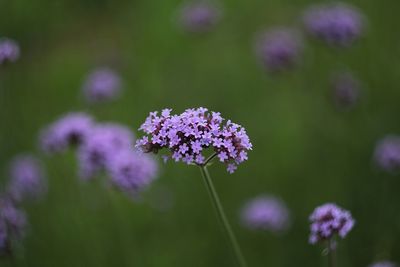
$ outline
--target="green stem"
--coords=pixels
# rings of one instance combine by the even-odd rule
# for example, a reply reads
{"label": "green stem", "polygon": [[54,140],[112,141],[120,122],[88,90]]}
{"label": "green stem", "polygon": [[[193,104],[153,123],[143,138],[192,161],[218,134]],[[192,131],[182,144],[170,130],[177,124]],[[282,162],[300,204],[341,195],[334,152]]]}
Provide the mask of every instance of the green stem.
{"label": "green stem", "polygon": [[336,267],[336,250],[334,242],[335,242],[334,240],[330,239],[328,241],[328,266],[331,267]]}
{"label": "green stem", "polygon": [[205,165],[200,166],[201,172],[207,189],[209,193],[210,197],[217,212],[218,217],[228,237],[237,260],[238,266],[242,267],[246,267],[247,265],[244,258],[239,245],[226,216],[224,210],[214,186],[211,178]]}

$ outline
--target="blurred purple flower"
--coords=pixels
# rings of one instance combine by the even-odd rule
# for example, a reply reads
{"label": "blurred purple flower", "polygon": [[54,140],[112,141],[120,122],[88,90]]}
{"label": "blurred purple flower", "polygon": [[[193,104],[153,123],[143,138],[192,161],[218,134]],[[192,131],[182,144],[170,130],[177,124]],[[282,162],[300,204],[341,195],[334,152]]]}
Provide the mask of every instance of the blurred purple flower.
{"label": "blurred purple flower", "polygon": [[157,165],[153,158],[146,154],[127,149],[124,149],[112,156],[108,165],[108,169],[112,184],[121,191],[132,197],[136,197],[138,193],[144,189],[156,178],[157,170]]}
{"label": "blurred purple flower", "polygon": [[86,100],[93,103],[109,101],[114,99],[119,96],[121,89],[121,79],[117,73],[112,70],[108,68],[99,68],[90,73],[87,78],[83,86],[83,90]]}
{"label": "blurred purple flower", "polygon": [[120,150],[125,149],[133,148],[134,137],[131,131],[126,127],[118,124],[108,123],[100,124],[92,128],[90,132],[90,138],[87,138],[83,144],[79,147],[78,153],[80,176],[84,179],[90,179],[99,172],[107,168],[107,165],[111,160]]}
{"label": "blurred purple flower", "polygon": [[220,18],[221,13],[219,9],[215,6],[210,3],[203,1],[197,2],[188,3],[181,8],[180,15],[180,21],[182,26],[186,31],[191,32],[206,32],[216,25]]}
{"label": "blurred purple flower", "polygon": [[256,198],[247,203],[244,207],[242,211],[241,216],[242,221],[245,226],[251,229],[255,229],[266,230],[274,232],[281,232],[285,230],[289,227],[290,221],[289,215],[289,211],[284,202],[277,198],[272,196],[264,195]]}
{"label": "blurred purple flower", "polygon": [[15,62],[19,57],[20,53],[20,49],[17,43],[14,41],[10,39],[6,38],[2,38],[1,40],[0,38],[0,64],[2,64],[6,62]]}
{"label": "blurred purple flower", "polygon": [[225,124],[222,124],[223,120],[219,112],[210,112],[205,108],[198,108],[196,109],[188,109],[180,115],[171,115],[171,109],[163,109],[159,117],[157,112],[151,112],[147,119],[139,129],[143,131],[148,135],[137,141],[136,146],[145,152],[152,152],[156,153],[161,149],[165,148],[171,151],[172,157],[175,161],[182,161],[188,164],[196,164],[201,165],[205,162],[203,153],[205,149],[212,148],[215,154],[221,162],[226,164],[230,173],[234,172],[236,166],[247,159],[247,151],[252,149],[252,145],[246,132],[243,127],[228,120]]}
{"label": "blurred purple flower", "polygon": [[8,190],[14,200],[21,201],[27,199],[33,199],[39,197],[46,192],[47,186],[46,184],[44,170],[42,164],[38,159],[31,155],[20,155],[13,160],[10,167],[10,175],[11,179]]}
{"label": "blurred purple flower", "polygon": [[374,158],[379,167],[387,171],[394,171],[400,169],[400,137],[398,136],[390,135],[385,137],[377,143],[374,154]]}
{"label": "blurred purple flower", "polygon": [[45,152],[50,154],[62,152],[66,150],[70,146],[79,145],[84,142],[94,123],[92,118],[88,115],[84,113],[78,112],[70,113],[62,117],[42,131],[40,135],[40,141],[41,149]]}
{"label": "blurred purple flower", "polygon": [[349,46],[350,45],[361,36],[364,30],[364,20],[363,16],[357,8],[341,2],[335,2],[328,4],[313,6],[306,11],[304,17],[304,21],[306,28],[310,34],[319,39],[324,41],[330,45],[341,47]]}
{"label": "blurred purple flower", "polygon": [[370,265],[368,266],[371,267],[398,267],[398,265],[392,262],[388,261],[380,261],[382,262],[377,262]]}
{"label": "blurred purple flower", "polygon": [[22,211],[16,208],[11,200],[5,196],[1,196],[0,199],[0,254],[10,254],[12,250],[12,246],[13,242],[17,242],[21,240],[24,236],[25,230],[27,223],[25,215]]}
{"label": "blurred purple flower", "polygon": [[309,241],[312,244],[322,241],[331,239],[334,235],[338,235],[343,239],[353,227],[355,222],[352,217],[350,212],[339,207],[335,204],[331,203],[328,203],[323,205],[316,208],[311,215],[310,218],[311,223],[310,230],[311,231]]}
{"label": "blurred purple flower", "polygon": [[280,28],[278,27],[271,30],[265,32],[261,34],[258,38],[256,42],[256,53],[258,57],[267,70],[271,72],[280,72],[292,68],[298,64],[303,48],[302,41],[298,33],[294,30],[287,28]]}
{"label": "blurred purple flower", "polygon": [[360,83],[351,73],[346,72],[336,75],[335,75],[332,81],[332,85],[335,103],[341,108],[347,109],[353,107],[359,99],[360,91]]}

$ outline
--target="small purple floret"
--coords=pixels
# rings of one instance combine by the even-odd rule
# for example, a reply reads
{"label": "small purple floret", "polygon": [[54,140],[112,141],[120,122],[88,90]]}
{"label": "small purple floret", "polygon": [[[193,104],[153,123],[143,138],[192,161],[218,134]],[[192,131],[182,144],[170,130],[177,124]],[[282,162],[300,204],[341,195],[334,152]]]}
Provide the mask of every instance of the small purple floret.
{"label": "small purple floret", "polygon": [[243,209],[241,214],[241,218],[244,225],[250,229],[258,230],[265,230],[275,232],[281,232],[285,230],[289,227],[290,221],[289,215],[289,211],[284,202],[277,198],[272,196],[264,195],[256,198],[247,203]]}
{"label": "small purple floret", "polygon": [[32,199],[40,197],[41,195],[45,193],[47,188],[46,183],[44,171],[43,167],[41,163],[38,159],[31,155],[20,155],[12,161],[10,168],[10,177],[11,179],[8,190],[13,199],[17,201],[22,201],[26,199]]}
{"label": "small purple floret", "polygon": [[120,95],[121,89],[121,79],[117,73],[112,70],[108,68],[99,68],[90,73],[87,78],[83,86],[84,95],[87,101],[92,103],[103,102],[112,100],[116,98]]}
{"label": "small purple floret", "polygon": [[230,173],[234,172],[237,165],[241,163],[247,159],[247,152],[252,149],[252,145],[246,132],[243,127],[230,121],[223,123],[223,119],[218,112],[210,112],[205,108],[200,108],[196,109],[188,109],[180,115],[170,115],[171,109],[164,109],[159,117],[157,112],[151,112],[151,113],[139,129],[149,135],[138,140],[136,146],[145,152],[152,152],[156,153],[160,150],[164,148],[170,151],[173,159],[176,161],[182,161],[188,164],[195,164],[202,165],[205,158],[204,152],[207,148],[211,148],[221,162],[225,163]]}
{"label": "small purple floret", "polygon": [[355,222],[352,217],[350,212],[339,207],[335,204],[329,203],[323,205],[316,208],[311,215],[310,218],[311,225],[310,228],[311,234],[310,232],[309,242],[312,244],[326,240],[329,240],[336,235],[344,239],[353,227]]}
{"label": "small purple floret", "polygon": [[84,113],[77,112],[75,113],[70,113],[62,117],[42,131],[40,137],[40,141],[41,149],[45,152],[49,154],[63,152],[71,146],[79,145],[84,142],[94,123],[93,119],[88,115]]}
{"label": "small purple floret", "polygon": [[385,137],[377,143],[374,154],[374,158],[379,167],[386,171],[392,172],[398,170],[400,167],[400,136],[391,135]]}
{"label": "small purple floret", "polygon": [[20,53],[20,49],[18,45],[15,41],[6,38],[2,38],[1,40],[0,38],[0,64],[2,64],[6,62],[15,62],[19,57]]}
{"label": "small purple floret", "polygon": [[344,47],[349,46],[363,34],[365,26],[364,25],[364,20],[363,16],[357,8],[340,2],[336,2],[327,4],[314,6],[310,8],[305,12],[304,19],[305,26],[309,33],[315,37],[333,46]]}
{"label": "small purple floret", "polygon": [[187,4],[181,9],[180,20],[182,26],[186,31],[193,32],[206,32],[210,30],[216,25],[219,20],[220,16],[220,11],[213,5],[209,3],[203,2],[199,2],[197,3],[191,3]]}
{"label": "small purple floret", "polygon": [[256,45],[256,53],[258,57],[267,70],[271,72],[280,72],[292,68],[298,64],[302,50],[302,42],[300,37],[298,33],[294,30],[287,28],[276,28],[263,33],[259,36]]}

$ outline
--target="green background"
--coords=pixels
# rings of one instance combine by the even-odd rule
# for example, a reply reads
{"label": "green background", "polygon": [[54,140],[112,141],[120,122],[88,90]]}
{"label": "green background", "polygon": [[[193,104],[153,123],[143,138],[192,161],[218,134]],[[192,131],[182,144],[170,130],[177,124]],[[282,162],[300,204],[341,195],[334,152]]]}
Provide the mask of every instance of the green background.
{"label": "green background", "polygon": [[[0,0],[0,35],[18,40],[23,54],[17,63],[0,67],[0,170],[2,183],[6,183],[8,162],[16,154],[27,151],[37,152],[37,134],[42,127],[68,111],[81,110],[90,112],[100,121],[114,121],[123,123],[136,130],[150,111],[170,107],[179,113],[186,108],[203,106],[221,113],[246,128],[254,146],[248,161],[240,166],[235,174],[229,175],[219,163],[209,168],[250,266],[326,266],[326,258],[320,255],[324,247],[308,245],[308,216],[316,206],[330,201],[350,210],[358,223],[345,240],[340,242],[338,254],[341,267],[365,266],[375,260],[389,258],[400,262],[400,181],[398,175],[384,173],[373,164],[372,155],[376,141],[388,134],[400,133],[399,113],[400,37],[398,33],[400,2],[396,0],[359,0],[350,2],[362,9],[368,20],[366,36],[352,48],[342,51],[329,48],[305,37],[305,50],[301,66],[294,71],[276,76],[267,75],[254,56],[253,43],[256,33],[272,26],[286,25],[302,28],[299,17],[304,8],[315,2],[307,0],[286,0],[220,1],[224,14],[222,21],[211,33],[203,35],[189,35],[182,32],[174,19],[182,2],[175,0],[110,1],[104,0]],[[5,259],[0,261],[1,266],[115,266],[235,266],[217,221],[198,169],[181,164],[170,163],[162,167],[160,177],[144,195],[141,201],[133,202],[121,194],[105,187],[101,178],[91,183],[79,183],[74,151],[44,159],[48,171],[49,193],[41,202],[25,204],[30,223],[28,234],[14,264]],[[245,201],[262,193],[270,193],[281,197],[291,210],[292,226],[287,233],[280,235],[250,231],[242,228],[238,220],[239,210]],[[120,72],[124,82],[124,96],[112,103],[99,106],[87,106],[82,99],[80,89],[85,76],[93,68],[104,65],[112,67]],[[332,73],[344,69],[353,71],[363,82],[362,95],[359,105],[349,112],[337,111],[330,98],[329,80]]]}

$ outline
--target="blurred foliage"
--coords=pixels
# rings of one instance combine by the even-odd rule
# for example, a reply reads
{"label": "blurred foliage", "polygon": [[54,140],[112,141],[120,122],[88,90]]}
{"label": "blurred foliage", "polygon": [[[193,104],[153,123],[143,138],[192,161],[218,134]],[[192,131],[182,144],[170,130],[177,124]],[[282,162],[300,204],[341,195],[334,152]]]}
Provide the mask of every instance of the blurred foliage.
{"label": "blurred foliage", "polygon": [[[250,266],[324,266],[325,260],[321,255],[322,248],[308,245],[308,216],[315,206],[331,200],[352,211],[357,223],[347,239],[339,244],[340,267],[365,266],[375,259],[388,258],[400,262],[400,214],[398,210],[400,181],[398,175],[388,175],[378,170],[371,161],[375,142],[387,133],[400,133],[399,113],[400,36],[396,31],[399,21],[400,2],[395,0],[355,0],[350,2],[361,8],[368,18],[368,33],[358,44],[344,51],[338,51],[306,38],[306,49],[301,68],[275,77],[266,74],[254,57],[253,44],[255,34],[265,28],[277,25],[301,26],[299,17],[303,9],[314,2],[309,0],[237,1],[223,1],[224,18],[215,30],[206,35],[195,36],[182,33],[174,20],[181,1],[41,0],[0,0],[0,35],[18,40],[23,54],[17,63],[0,68],[0,163],[3,185],[7,178],[7,165],[10,158],[21,151],[37,151],[37,134],[42,127],[64,113],[73,110],[87,110],[100,121],[118,121],[136,130],[150,111],[170,107],[179,112],[188,107],[204,106],[217,111],[246,127],[254,145],[249,159],[233,176],[226,173],[223,166],[215,163],[210,170]],[[78,180],[75,156],[72,151],[64,155],[45,159],[48,170],[50,192],[43,202],[26,204],[30,222],[29,234],[17,255],[17,266],[232,266],[233,262],[202,183],[199,169],[170,163],[163,167],[160,177],[140,201],[134,202],[104,186],[100,179],[92,183],[82,183]],[[292,212],[293,226],[289,232],[280,236],[243,229],[238,222],[238,212],[244,201],[261,193],[272,193],[284,198]],[[82,99],[80,89],[84,76],[93,68],[100,65],[110,66],[120,71],[124,81],[125,93],[120,100],[101,106],[86,106]],[[344,68],[352,71],[364,82],[361,103],[349,112],[339,112],[330,100],[329,81],[331,73]],[[159,190],[171,193],[171,208],[165,211],[155,209],[151,202],[160,201]]]}

